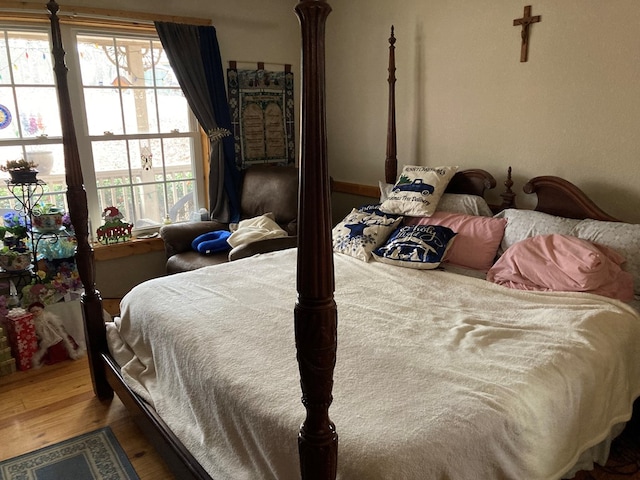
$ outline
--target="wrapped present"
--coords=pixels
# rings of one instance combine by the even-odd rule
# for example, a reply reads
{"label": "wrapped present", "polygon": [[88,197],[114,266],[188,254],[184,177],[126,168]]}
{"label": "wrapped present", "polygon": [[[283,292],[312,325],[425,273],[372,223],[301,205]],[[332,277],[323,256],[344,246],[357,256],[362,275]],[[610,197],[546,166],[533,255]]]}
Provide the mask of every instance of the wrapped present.
{"label": "wrapped present", "polygon": [[12,353],[10,347],[6,347],[4,348],[0,348],[0,362],[6,361],[12,358]]}
{"label": "wrapped present", "polygon": [[4,326],[7,330],[9,342],[13,356],[16,361],[16,365],[19,370],[26,370],[31,368],[31,360],[38,347],[38,343],[32,314],[21,308],[14,308],[7,313]]}
{"label": "wrapped present", "polygon": [[1,362],[0,363],[0,376],[8,375],[15,372],[16,370],[16,366],[15,359],[11,358],[11,359]]}

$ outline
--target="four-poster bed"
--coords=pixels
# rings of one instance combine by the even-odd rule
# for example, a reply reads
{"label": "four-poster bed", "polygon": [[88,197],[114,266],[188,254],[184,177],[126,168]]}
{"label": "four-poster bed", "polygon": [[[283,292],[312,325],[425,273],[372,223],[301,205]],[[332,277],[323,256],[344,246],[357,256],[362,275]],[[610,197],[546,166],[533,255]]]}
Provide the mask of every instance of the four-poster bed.
{"label": "four-poster bed", "polygon": [[[608,373],[594,370],[599,360],[590,360],[571,377],[553,378],[536,374],[567,354],[566,343],[550,341],[557,337],[580,346],[577,357],[592,347],[590,333],[581,335],[582,324],[606,320],[625,332],[624,339],[605,331],[596,343],[600,352],[626,351],[640,333],[633,324],[639,315],[620,303],[604,301],[594,295],[556,297],[517,292],[486,282],[446,272],[425,273],[333,254],[324,111],[324,24],[331,7],[323,0],[302,0],[296,7],[302,30],[303,75],[298,248],[150,281],[134,289],[122,302],[122,316],[105,331],[100,296],[95,287],[91,246],[88,242],[87,211],[69,97],[55,1],[49,2],[64,140],[69,209],[78,237],[77,265],[85,288],[82,304],[94,390],[102,400],[117,393],[179,478],[296,478],[301,471],[302,479],[363,478],[491,478],[526,471],[546,479],[566,473],[597,443],[608,438],[611,428],[628,420],[630,403],[640,391],[636,381],[610,399],[610,410],[584,439],[576,429],[576,420],[595,413],[589,399],[552,394],[563,381],[571,392],[583,388],[583,377],[600,378]],[[540,177],[530,181],[526,189],[539,195],[538,209],[566,217],[612,220],[571,184],[554,177]],[[534,460],[537,436],[528,436],[534,425],[547,434],[562,417],[545,418],[554,407],[573,421],[560,425],[569,435],[551,443],[548,451],[561,445],[567,453],[542,452],[554,461],[549,473]],[[385,177],[387,184],[396,181],[394,32],[390,38],[388,143]],[[496,181],[483,170],[465,170],[452,178],[447,192],[480,195]],[[613,355],[607,359],[620,375],[619,381],[640,377],[632,357],[621,359]],[[512,369],[493,358],[516,353],[526,361]],[[530,399],[538,395],[544,399],[541,414]],[[334,181],[334,191],[349,191],[351,185]],[[447,385],[454,388],[435,398],[431,393]],[[504,207],[513,206],[511,189],[506,190]],[[540,383],[550,383],[551,390],[528,390]],[[439,457],[441,448],[445,456],[456,456],[452,466]],[[547,307],[549,314],[526,316],[519,311],[542,312]],[[516,438],[498,436],[503,431],[517,433]],[[295,444],[295,431],[307,411]],[[421,315],[441,304],[426,320]],[[576,401],[574,416],[565,406]]]}

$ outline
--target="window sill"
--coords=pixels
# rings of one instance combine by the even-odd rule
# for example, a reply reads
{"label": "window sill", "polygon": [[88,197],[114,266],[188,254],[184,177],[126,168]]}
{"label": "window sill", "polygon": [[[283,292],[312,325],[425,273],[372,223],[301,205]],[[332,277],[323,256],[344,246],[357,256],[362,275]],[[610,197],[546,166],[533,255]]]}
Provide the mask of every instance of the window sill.
{"label": "window sill", "polygon": [[97,243],[93,243],[94,255],[95,261],[103,261],[126,257],[128,256],[144,254],[164,250],[164,243],[161,238],[157,237],[149,239],[135,239],[125,242],[108,245],[104,245]]}

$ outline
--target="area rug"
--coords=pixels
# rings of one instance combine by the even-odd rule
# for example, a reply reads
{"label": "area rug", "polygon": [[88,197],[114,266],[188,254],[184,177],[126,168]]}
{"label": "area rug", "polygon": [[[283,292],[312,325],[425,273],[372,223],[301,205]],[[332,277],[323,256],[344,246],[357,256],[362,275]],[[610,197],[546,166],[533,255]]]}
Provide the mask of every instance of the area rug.
{"label": "area rug", "polygon": [[0,480],[135,480],[139,479],[122,448],[110,428],[106,427],[41,449],[0,462]]}

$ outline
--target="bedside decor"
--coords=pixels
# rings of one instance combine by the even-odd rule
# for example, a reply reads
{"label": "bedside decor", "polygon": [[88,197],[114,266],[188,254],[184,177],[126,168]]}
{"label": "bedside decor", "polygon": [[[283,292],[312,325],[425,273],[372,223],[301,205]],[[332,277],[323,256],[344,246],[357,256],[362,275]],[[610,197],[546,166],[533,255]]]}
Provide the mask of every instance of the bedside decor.
{"label": "bedside decor", "polygon": [[105,208],[102,214],[105,223],[97,229],[97,237],[99,242],[105,245],[127,241],[132,238],[131,232],[133,225],[122,220],[123,216],[117,208],[113,206]]}

